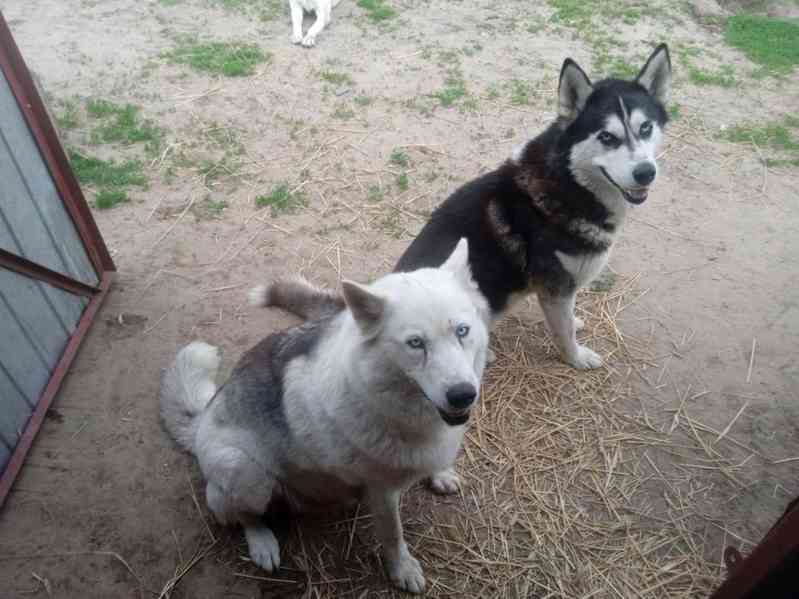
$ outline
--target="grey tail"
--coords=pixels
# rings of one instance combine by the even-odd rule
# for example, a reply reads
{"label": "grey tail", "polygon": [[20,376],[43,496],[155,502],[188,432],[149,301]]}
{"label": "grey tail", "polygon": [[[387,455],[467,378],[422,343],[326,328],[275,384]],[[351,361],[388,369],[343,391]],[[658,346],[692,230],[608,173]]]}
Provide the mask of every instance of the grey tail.
{"label": "grey tail", "polygon": [[279,279],[267,285],[257,286],[250,291],[249,298],[252,305],[264,307],[279,307],[305,320],[314,320],[335,314],[345,309],[346,305],[343,298],[339,295],[331,291],[317,287],[303,278],[299,277]]}

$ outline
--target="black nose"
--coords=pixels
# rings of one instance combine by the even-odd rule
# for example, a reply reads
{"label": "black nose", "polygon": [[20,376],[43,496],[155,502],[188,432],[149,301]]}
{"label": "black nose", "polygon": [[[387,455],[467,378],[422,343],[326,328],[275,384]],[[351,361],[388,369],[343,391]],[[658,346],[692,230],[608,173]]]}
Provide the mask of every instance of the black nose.
{"label": "black nose", "polygon": [[650,162],[644,162],[639,164],[634,168],[633,173],[634,180],[640,185],[643,186],[649,185],[655,178],[656,172],[655,166]]}
{"label": "black nose", "polygon": [[474,401],[477,395],[476,390],[472,384],[468,383],[459,383],[449,388],[446,393],[446,397],[449,404],[454,408],[460,410],[468,408]]}

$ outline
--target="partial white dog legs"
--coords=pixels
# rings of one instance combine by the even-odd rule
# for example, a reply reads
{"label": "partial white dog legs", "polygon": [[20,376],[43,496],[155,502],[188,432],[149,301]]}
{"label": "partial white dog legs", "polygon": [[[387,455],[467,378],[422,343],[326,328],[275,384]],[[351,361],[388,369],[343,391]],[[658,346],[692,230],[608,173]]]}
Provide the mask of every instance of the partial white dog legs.
{"label": "partial white dog legs", "polygon": [[376,537],[382,546],[386,569],[389,577],[393,583],[401,589],[414,593],[421,593],[424,589],[426,584],[422,569],[417,559],[411,555],[404,540],[399,510],[399,503],[401,491],[382,488],[369,490],[369,502],[372,512]]}

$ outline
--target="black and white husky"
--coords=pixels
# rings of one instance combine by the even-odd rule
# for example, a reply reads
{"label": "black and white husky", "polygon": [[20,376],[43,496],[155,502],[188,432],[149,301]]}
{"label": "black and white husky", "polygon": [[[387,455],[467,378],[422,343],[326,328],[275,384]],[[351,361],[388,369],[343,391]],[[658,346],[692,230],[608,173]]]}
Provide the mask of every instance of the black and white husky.
{"label": "black and white husky", "polygon": [[657,174],[656,155],[668,117],[665,107],[670,88],[671,66],[666,44],[656,48],[634,81],[607,79],[592,84],[582,69],[571,59],[565,60],[560,74],[558,118],[544,132],[517,150],[505,164],[458,189],[440,206],[397,263],[396,270],[405,271],[442,264],[460,238],[469,238],[471,272],[491,307],[491,324],[504,312],[515,297],[536,292],[555,341],[566,362],[579,369],[596,368],[603,362],[597,353],[577,343],[575,334],[584,324],[574,314],[576,292],[597,276],[605,265],[629,206],[643,203]]}
{"label": "black and white husky", "polygon": [[225,384],[217,388],[215,381],[220,359],[216,348],[198,341],[183,348],[163,375],[160,396],[162,418],[169,433],[197,458],[205,480],[207,505],[221,523],[242,523],[253,561],[269,572],[280,566],[279,546],[274,534],[261,518],[272,501],[279,498],[298,511],[364,499],[371,507],[377,539],[382,543],[388,575],[399,588],[420,593],[426,584],[419,562],[410,554],[403,537],[399,511],[400,492],[425,477],[435,492],[456,493],[460,481],[452,468],[480,388],[488,344],[487,305],[469,274],[467,241],[462,240],[441,267],[387,275],[368,287],[345,281],[342,298],[298,280],[280,281],[253,291],[254,304],[279,306],[309,320],[304,324],[271,335],[244,354]]}

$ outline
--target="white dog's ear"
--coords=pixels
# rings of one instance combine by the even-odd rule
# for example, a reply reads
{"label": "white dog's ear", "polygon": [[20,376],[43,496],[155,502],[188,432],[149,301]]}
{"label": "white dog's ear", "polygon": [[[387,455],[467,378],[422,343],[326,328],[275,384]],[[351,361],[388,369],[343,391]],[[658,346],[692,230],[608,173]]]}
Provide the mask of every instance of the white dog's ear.
{"label": "white dog's ear", "polygon": [[464,237],[459,240],[456,246],[445,262],[442,264],[441,268],[457,274],[459,274],[465,271],[469,273],[469,253],[468,240]]}
{"label": "white dog's ear", "polygon": [[465,237],[460,239],[455,248],[441,267],[442,269],[447,270],[455,274],[458,279],[462,281],[467,287],[475,285],[472,276],[469,260],[469,250],[468,241]]}
{"label": "white dog's ear", "polygon": [[342,290],[344,298],[355,320],[366,337],[374,337],[381,328],[386,309],[386,299],[374,293],[365,287],[354,282],[345,280],[342,284]]}
{"label": "white dog's ear", "polygon": [[648,59],[635,81],[641,85],[654,97],[663,104],[668,102],[670,92],[671,76],[671,65],[669,52],[666,44],[660,44],[653,52]]}
{"label": "white dog's ear", "polygon": [[568,58],[564,62],[560,73],[558,93],[559,99],[559,106],[558,110],[559,116],[570,122],[576,119],[593,90],[592,84],[583,70],[572,59]]}

